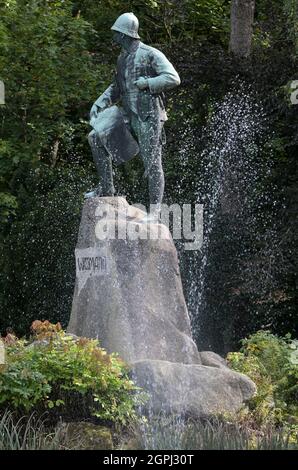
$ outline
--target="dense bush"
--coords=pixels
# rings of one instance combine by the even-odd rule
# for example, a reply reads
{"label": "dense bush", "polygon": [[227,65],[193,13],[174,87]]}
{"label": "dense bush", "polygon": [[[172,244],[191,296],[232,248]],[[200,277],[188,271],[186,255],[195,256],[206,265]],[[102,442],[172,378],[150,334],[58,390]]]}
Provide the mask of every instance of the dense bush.
{"label": "dense bush", "polygon": [[18,339],[12,334],[8,334],[4,340],[6,352],[6,365],[0,374],[0,403],[2,408],[8,407],[22,413],[35,409],[40,413],[46,410],[52,410],[56,416],[63,416],[69,419],[81,416],[85,418],[94,416],[100,419],[123,424],[134,417],[135,394],[136,388],[127,375],[128,368],[115,354],[109,355],[104,349],[100,348],[97,341],[84,338],[76,339],[63,331],[59,323],[55,325],[45,322],[35,321],[32,326],[33,335],[32,340]]}
{"label": "dense bush", "polygon": [[237,371],[248,375],[257,385],[257,395],[251,399],[249,404],[250,410],[250,417],[258,425],[266,424],[269,422],[275,425],[293,425],[298,433],[298,344],[297,340],[292,340],[289,335],[283,338],[274,335],[267,331],[260,331],[241,342],[243,345],[240,352],[228,354],[227,358],[230,366]]}

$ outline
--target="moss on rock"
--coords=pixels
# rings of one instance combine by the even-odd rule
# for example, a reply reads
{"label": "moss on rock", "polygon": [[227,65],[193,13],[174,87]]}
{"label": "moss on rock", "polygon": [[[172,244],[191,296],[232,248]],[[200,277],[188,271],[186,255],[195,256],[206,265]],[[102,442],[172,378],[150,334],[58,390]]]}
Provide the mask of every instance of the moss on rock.
{"label": "moss on rock", "polygon": [[113,449],[113,444],[111,432],[109,428],[91,423],[87,422],[73,422],[66,425],[65,434],[65,442],[66,446],[72,449],[83,450],[106,450]]}

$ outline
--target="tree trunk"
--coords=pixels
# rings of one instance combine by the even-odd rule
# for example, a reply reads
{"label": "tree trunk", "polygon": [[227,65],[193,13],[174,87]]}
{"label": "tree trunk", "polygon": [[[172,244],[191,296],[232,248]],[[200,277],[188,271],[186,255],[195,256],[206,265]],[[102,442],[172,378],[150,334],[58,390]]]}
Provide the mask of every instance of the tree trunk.
{"label": "tree trunk", "polygon": [[252,41],[253,25],[255,5],[255,0],[232,0],[231,5],[231,26],[230,47],[230,51],[235,57],[240,58],[245,58],[249,57],[251,50]]}

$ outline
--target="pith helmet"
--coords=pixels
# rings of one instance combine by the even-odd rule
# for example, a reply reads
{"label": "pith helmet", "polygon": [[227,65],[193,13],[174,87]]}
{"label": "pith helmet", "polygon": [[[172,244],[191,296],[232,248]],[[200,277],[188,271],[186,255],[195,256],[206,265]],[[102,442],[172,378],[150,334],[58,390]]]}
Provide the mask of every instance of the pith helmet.
{"label": "pith helmet", "polygon": [[132,13],[125,13],[121,15],[120,15],[115,22],[111,28],[112,30],[120,32],[124,34],[133,38],[140,39],[140,36],[138,35],[139,23],[138,18]]}

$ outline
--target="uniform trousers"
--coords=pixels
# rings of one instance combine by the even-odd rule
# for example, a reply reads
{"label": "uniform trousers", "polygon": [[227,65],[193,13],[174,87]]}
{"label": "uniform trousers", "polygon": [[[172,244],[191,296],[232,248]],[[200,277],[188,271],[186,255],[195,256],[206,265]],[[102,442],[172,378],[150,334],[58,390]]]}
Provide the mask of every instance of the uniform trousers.
{"label": "uniform trousers", "polygon": [[[154,114],[149,115],[143,122],[133,111],[128,113],[123,111],[124,118],[132,134],[137,140],[145,170],[145,174],[148,178],[150,201],[151,204],[161,204],[164,190],[164,175],[162,165],[162,150],[163,128],[164,122],[159,119],[159,117]],[[96,167],[100,180],[101,192],[103,196],[113,196],[115,192],[113,181],[112,156],[108,151],[94,129],[88,137]]]}

